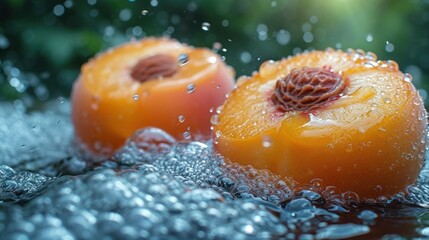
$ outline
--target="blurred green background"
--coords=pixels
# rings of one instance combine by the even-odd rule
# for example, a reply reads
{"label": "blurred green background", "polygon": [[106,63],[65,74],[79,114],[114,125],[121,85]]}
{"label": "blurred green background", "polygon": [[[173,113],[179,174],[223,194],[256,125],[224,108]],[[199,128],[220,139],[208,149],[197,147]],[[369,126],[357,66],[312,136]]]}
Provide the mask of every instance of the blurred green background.
{"label": "blurred green background", "polygon": [[414,82],[428,106],[427,93],[429,89],[429,0],[373,0],[369,1],[349,0],[228,0],[206,1],[150,0],[81,0],[50,1],[30,0],[0,0],[0,100],[22,99],[27,104],[57,98],[68,98],[73,82],[79,74],[80,66],[98,52],[132,39],[139,39],[149,36],[169,36],[194,46],[213,48],[224,57],[226,62],[235,68],[237,76],[250,74],[257,69],[262,62],[270,59],[274,60],[309,49],[323,49],[330,47],[343,49],[354,48],[376,53],[380,59],[391,59],[398,62],[402,71],[413,74]]}

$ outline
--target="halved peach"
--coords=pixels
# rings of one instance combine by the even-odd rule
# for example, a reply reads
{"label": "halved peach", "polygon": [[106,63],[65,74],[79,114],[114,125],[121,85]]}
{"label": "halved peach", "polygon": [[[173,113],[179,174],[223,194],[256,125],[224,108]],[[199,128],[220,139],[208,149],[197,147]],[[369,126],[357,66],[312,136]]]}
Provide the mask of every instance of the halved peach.
{"label": "halved peach", "polygon": [[406,186],[415,182],[423,163],[426,144],[425,140],[427,120],[423,102],[411,82],[410,76],[400,72],[396,63],[391,61],[377,61],[374,54],[357,51],[348,52],[328,50],[308,52],[276,62],[270,61],[263,64],[258,72],[249,78],[242,78],[222,107],[218,124],[214,126],[214,137],[215,149],[230,160],[242,164],[270,170],[276,174],[294,179],[301,186],[309,185],[314,180],[321,180],[325,186],[335,186],[344,192],[349,191],[356,192],[361,199],[375,199],[382,196],[389,197],[403,190]]}
{"label": "halved peach", "polygon": [[148,38],[141,41],[133,41],[105,52],[92,59],[82,67],[80,77],[74,85],[72,96],[72,116],[77,138],[91,151],[97,155],[109,155],[124,143],[127,138],[137,130],[144,127],[159,127],[178,139],[210,139],[210,118],[214,113],[214,109],[223,103],[226,94],[234,88],[234,73],[232,69],[224,64],[218,55],[208,49],[191,47],[174,40],[165,38]]}

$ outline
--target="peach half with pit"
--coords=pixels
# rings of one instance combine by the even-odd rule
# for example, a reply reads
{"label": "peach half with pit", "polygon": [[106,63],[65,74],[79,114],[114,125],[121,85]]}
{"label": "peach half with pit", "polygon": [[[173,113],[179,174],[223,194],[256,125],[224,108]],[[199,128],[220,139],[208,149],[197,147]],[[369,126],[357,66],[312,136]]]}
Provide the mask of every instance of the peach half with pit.
{"label": "peach half with pit", "polygon": [[324,186],[334,186],[343,192],[354,192],[362,199],[372,199],[393,196],[415,182],[423,163],[425,153],[427,116],[422,100],[412,83],[410,75],[402,73],[394,61],[377,61],[375,54],[361,51],[343,51],[330,49],[325,51],[312,51],[275,62],[271,61],[265,62],[253,76],[240,78],[237,87],[223,105],[214,128],[213,140],[215,149],[221,154],[232,161],[244,165],[250,165],[262,169],[268,169],[274,173],[295,180],[299,186],[308,186],[314,180],[322,181]]}
{"label": "peach half with pit", "polygon": [[133,41],[100,54],[83,65],[80,76],[74,85],[72,95],[72,118],[77,138],[88,149],[94,154],[100,156],[109,155],[125,143],[126,139],[139,129],[146,127],[157,127],[172,135],[178,140],[185,139],[193,140],[210,139],[211,129],[210,119],[216,108],[224,102],[226,94],[234,88],[234,71],[221,60],[220,56],[208,49],[202,48],[195,48],[167,38],[147,38],[140,41]]}

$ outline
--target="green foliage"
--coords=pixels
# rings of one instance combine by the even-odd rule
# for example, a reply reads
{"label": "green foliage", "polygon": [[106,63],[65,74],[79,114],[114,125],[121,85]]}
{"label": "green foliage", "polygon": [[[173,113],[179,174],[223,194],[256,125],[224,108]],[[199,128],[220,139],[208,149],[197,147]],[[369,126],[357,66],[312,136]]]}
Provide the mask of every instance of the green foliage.
{"label": "green foliage", "polygon": [[[324,1],[304,0],[280,0],[276,1],[258,0],[181,1],[169,0],[98,1],[94,0],[83,1],[69,0],[62,1],[16,0],[0,1],[0,83],[1,99],[12,99],[21,98],[25,95],[35,95],[42,99],[69,95],[73,82],[79,74],[80,66],[97,53],[135,38],[167,35],[192,45],[211,48],[215,42],[223,46],[218,52],[225,57],[225,61],[236,69],[237,75],[248,75],[257,69],[262,62],[271,59],[276,60],[307,49],[342,48],[358,48],[376,53],[380,59],[391,59],[397,61],[403,70],[413,74],[418,88],[429,89],[429,1],[376,0],[370,1],[335,0]],[[17,68],[22,73],[34,73],[39,79],[36,83],[20,78],[26,85],[25,91],[19,91],[9,83],[11,66]],[[37,93],[39,85],[45,86],[50,95],[41,97]],[[208,31],[202,29],[203,22],[211,24]]]}

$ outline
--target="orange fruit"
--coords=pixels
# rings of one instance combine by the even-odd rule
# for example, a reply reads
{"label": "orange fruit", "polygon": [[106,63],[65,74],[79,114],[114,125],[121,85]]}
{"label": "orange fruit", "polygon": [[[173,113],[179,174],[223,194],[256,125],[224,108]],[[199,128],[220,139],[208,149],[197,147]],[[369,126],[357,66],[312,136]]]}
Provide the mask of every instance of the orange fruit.
{"label": "orange fruit", "polygon": [[234,88],[234,71],[224,63],[218,55],[208,49],[191,47],[167,38],[148,38],[141,41],[133,41],[105,52],[92,59],[82,67],[80,76],[74,85],[72,95],[72,116],[77,138],[82,143],[93,153],[97,155],[109,155],[123,144],[127,138],[137,130],[144,127],[155,127],[160,128],[178,139],[209,139],[211,132],[210,118],[214,113],[214,109],[223,103],[226,94]]}
{"label": "orange fruit", "polygon": [[325,186],[334,186],[343,192],[353,191],[362,199],[376,199],[383,196],[388,197],[404,190],[406,186],[414,183],[423,164],[426,145],[425,141],[427,120],[423,102],[411,82],[410,76],[399,71],[396,63],[392,61],[377,61],[374,54],[361,51],[348,52],[329,50],[308,52],[276,62],[270,61],[263,64],[254,76],[239,78],[238,85],[224,104],[218,117],[219,121],[214,127],[214,146],[217,151],[232,161],[242,164],[270,170],[274,173],[297,181],[299,186],[307,186],[315,179],[322,181]]}

